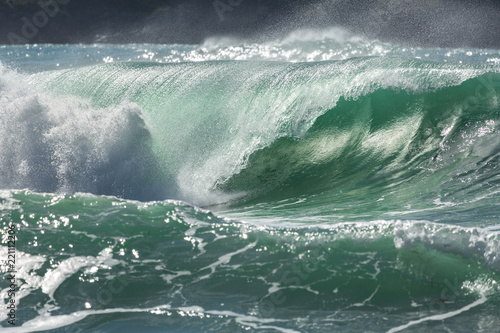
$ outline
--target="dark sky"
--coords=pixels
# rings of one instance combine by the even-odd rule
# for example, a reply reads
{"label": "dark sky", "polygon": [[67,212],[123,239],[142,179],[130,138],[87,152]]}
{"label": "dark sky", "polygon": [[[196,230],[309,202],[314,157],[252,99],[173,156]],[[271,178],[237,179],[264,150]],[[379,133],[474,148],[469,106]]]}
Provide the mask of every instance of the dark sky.
{"label": "dark sky", "polygon": [[342,26],[356,33],[370,38],[416,46],[460,47],[464,46],[500,48],[500,2],[491,0],[320,0],[304,1],[292,0],[87,0],[4,0],[0,5],[0,44],[21,43],[92,43],[97,42],[120,43],[199,43],[208,37],[216,35],[240,37],[250,40],[262,40],[278,38],[297,28]]}

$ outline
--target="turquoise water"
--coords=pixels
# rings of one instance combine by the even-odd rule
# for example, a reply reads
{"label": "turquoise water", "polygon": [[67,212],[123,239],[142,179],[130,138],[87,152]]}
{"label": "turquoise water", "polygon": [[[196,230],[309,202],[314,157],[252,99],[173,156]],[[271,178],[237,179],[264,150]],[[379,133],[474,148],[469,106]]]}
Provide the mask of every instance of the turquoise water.
{"label": "turquoise water", "polygon": [[[0,280],[4,305],[0,315],[3,331],[106,332],[420,332],[495,332],[498,328],[500,256],[499,195],[500,50],[407,48],[358,38],[336,28],[321,32],[299,31],[282,40],[258,44],[217,38],[200,45],[60,45],[0,46],[0,200],[3,243],[0,249],[3,277],[15,267],[15,296],[9,296],[10,281]],[[14,299],[16,326],[9,323],[9,300]],[[9,234],[15,234],[15,263],[6,264],[14,249]]]}

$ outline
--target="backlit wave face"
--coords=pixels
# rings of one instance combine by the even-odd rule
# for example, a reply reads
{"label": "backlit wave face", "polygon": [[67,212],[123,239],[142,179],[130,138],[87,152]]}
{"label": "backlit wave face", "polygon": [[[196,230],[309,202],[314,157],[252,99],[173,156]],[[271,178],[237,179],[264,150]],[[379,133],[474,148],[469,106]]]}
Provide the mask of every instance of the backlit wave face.
{"label": "backlit wave face", "polygon": [[[208,61],[159,64],[149,60],[105,64],[43,72],[31,75],[17,73],[4,68],[2,78],[3,113],[2,188],[25,188],[45,192],[87,192],[139,199],[182,199],[202,206],[247,199],[256,200],[261,196],[284,199],[298,195],[312,195],[339,188],[349,192],[369,189],[380,198],[393,195],[398,188],[426,187],[425,193],[403,196],[407,201],[426,196],[425,205],[441,198],[433,184],[449,181],[449,172],[466,173],[471,164],[484,162],[486,170],[496,155],[498,81],[497,66],[477,64],[495,59],[494,51],[412,50],[379,44],[392,54],[381,57],[357,56],[343,51],[346,60],[291,63],[277,60],[265,51],[258,51],[267,61]],[[353,43],[368,51],[374,44],[332,28],[318,35],[308,31],[298,31],[276,45],[282,48],[293,44],[298,53],[308,54],[310,46],[341,45],[348,47]],[[117,53],[136,53],[146,47],[133,46],[117,48],[97,47],[103,59],[118,58]],[[42,59],[59,53],[61,46],[43,46]],[[219,43],[213,48],[215,59],[232,47]],[[78,46],[76,57],[97,52],[94,48]],[[181,46],[162,51],[180,54]],[[447,63],[424,60],[448,57]],[[453,176],[447,187],[457,192]],[[485,183],[490,176],[491,170],[481,173]],[[403,57],[404,52],[413,52],[412,58]],[[461,59],[471,59],[467,65]]]}

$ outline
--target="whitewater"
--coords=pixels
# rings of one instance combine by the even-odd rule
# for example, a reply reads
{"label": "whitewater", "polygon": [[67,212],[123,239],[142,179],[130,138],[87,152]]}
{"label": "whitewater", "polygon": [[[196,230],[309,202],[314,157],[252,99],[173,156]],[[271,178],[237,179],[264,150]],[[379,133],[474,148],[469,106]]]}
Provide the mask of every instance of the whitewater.
{"label": "whitewater", "polygon": [[[363,38],[339,28],[297,30],[285,38],[254,43],[229,37],[211,38],[199,45],[166,45],[132,44],[0,46],[0,221],[2,229],[0,325],[5,332],[110,332],[423,332],[495,332],[499,327],[500,231],[500,50],[465,48],[450,49],[401,46]],[[14,294],[8,278],[15,271]]]}

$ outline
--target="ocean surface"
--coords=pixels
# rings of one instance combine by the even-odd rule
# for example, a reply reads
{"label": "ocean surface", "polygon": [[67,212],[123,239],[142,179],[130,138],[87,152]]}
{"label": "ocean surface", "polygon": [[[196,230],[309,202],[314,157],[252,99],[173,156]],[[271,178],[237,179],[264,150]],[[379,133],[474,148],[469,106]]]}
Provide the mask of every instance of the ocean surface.
{"label": "ocean surface", "polygon": [[500,332],[500,50],[472,49],[412,48],[363,39],[338,28],[319,30],[297,30],[284,39],[255,43],[228,38],[211,38],[201,45],[54,45],[0,46],[0,221],[3,242],[0,247],[1,332],[323,332]]}

